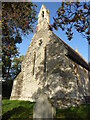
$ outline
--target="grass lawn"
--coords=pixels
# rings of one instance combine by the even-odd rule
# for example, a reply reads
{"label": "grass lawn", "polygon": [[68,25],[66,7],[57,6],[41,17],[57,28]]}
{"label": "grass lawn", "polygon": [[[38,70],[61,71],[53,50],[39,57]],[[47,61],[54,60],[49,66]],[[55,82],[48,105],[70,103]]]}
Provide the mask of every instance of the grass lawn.
{"label": "grass lawn", "polygon": [[[2,120],[31,120],[33,117],[33,107],[35,103],[32,103],[28,101],[21,101],[13,100],[15,101],[6,100],[2,100]],[[90,120],[90,105],[82,105],[78,107],[73,107],[66,109],[57,109],[56,112],[56,118],[68,120],[72,119],[71,120],[75,119],[73,120]]]}
{"label": "grass lawn", "polygon": [[29,119],[33,117],[33,109],[34,103],[32,103],[28,101],[20,101],[16,100],[12,101],[8,100],[2,100],[2,120],[31,120]]}

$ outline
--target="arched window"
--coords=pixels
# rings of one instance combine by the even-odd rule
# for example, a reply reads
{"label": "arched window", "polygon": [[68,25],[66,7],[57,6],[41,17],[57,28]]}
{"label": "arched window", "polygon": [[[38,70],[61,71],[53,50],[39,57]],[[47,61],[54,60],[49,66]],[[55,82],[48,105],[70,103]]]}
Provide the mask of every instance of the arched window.
{"label": "arched window", "polygon": [[47,55],[46,51],[46,47],[45,46],[44,53],[44,73],[46,73],[46,53]]}
{"label": "arched window", "polygon": [[75,76],[77,73],[77,66],[75,64],[74,69]]}
{"label": "arched window", "polygon": [[79,66],[75,65],[74,68],[74,72],[77,77],[77,86],[80,82],[80,76],[78,72],[79,70]]}
{"label": "arched window", "polygon": [[41,46],[42,44],[42,39],[40,39],[38,45]]}
{"label": "arched window", "polygon": [[36,52],[34,52],[33,64],[33,76],[35,73],[35,64],[36,56]]}

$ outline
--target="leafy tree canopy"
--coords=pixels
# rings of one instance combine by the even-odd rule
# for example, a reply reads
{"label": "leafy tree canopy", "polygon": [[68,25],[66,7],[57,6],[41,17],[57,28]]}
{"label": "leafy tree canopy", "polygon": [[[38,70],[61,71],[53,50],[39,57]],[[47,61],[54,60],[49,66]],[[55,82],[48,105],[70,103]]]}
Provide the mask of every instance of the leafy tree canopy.
{"label": "leafy tree canopy", "polygon": [[[2,5],[2,30],[5,30],[3,34],[5,35],[3,36],[8,36],[9,34],[15,37],[16,37],[16,34],[18,37],[21,31],[23,33],[26,34],[30,32],[34,32],[33,31],[34,24],[37,19],[36,18],[36,11],[35,9],[36,5],[34,5],[34,4],[30,2],[31,3],[19,2],[9,2],[7,3],[3,2]],[[8,29],[7,31],[6,28],[7,26],[8,28]],[[12,35],[11,33],[12,31]]]}
{"label": "leafy tree canopy", "polygon": [[90,2],[62,2],[60,5],[60,6],[57,11],[57,15],[58,16],[54,17],[53,16],[54,22],[51,26],[51,28],[55,28],[57,30],[59,28],[60,28],[64,31],[65,31],[66,34],[68,38],[68,40],[71,40],[73,36],[73,28],[78,32],[84,36],[82,37],[85,37],[88,41],[90,45],[90,27],[89,29],[90,25]]}
{"label": "leafy tree canopy", "polygon": [[[36,4],[35,6],[32,2],[3,2],[2,5],[2,61],[3,63],[2,68],[2,72],[3,78],[7,80],[11,78],[12,78],[12,74],[11,73],[15,70],[13,69],[13,70],[11,69],[12,65],[12,60],[18,56],[19,54],[18,49],[16,45],[21,43],[22,41],[22,37],[21,37],[23,33],[25,35],[31,33],[29,32],[33,32],[34,26],[34,24],[37,19],[36,20],[36,15],[37,13],[35,9],[36,8]],[[13,68],[15,68],[16,71],[16,69],[14,66]]]}

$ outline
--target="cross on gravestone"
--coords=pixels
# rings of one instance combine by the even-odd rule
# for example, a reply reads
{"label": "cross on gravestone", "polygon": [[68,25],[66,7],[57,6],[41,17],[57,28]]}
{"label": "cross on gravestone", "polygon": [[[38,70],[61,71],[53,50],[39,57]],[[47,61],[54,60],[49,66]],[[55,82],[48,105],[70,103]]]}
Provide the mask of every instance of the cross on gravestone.
{"label": "cross on gravestone", "polygon": [[45,118],[49,118],[47,119],[50,120],[48,119],[52,120],[56,114],[56,110],[52,105],[49,100],[46,94],[41,94],[40,96],[36,101],[36,103],[33,110],[33,120],[37,119],[35,120],[39,119],[37,120],[44,120]]}

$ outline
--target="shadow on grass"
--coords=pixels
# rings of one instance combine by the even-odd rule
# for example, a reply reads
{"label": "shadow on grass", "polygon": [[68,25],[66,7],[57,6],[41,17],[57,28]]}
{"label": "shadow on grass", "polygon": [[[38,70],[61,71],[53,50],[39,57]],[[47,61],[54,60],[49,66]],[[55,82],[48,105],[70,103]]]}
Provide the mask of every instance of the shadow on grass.
{"label": "shadow on grass", "polygon": [[[9,111],[4,114],[3,113],[2,120],[30,120],[32,119],[33,114],[32,111],[29,111],[31,110],[22,106],[17,107],[19,108],[15,108]],[[30,118],[31,118],[31,119],[30,119]]]}
{"label": "shadow on grass", "polygon": [[90,105],[85,106],[87,105],[82,105],[78,107],[73,107],[65,109],[57,109],[56,115],[57,113],[56,117],[57,115],[57,118],[65,120],[90,120]]}

